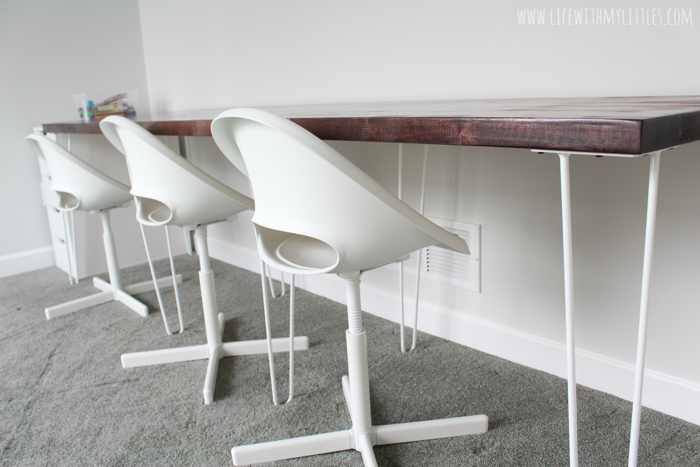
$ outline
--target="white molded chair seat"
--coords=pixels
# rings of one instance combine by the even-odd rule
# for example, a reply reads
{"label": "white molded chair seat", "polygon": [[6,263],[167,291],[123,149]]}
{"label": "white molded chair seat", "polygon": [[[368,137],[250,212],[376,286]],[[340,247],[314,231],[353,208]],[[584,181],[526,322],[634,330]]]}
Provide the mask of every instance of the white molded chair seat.
{"label": "white molded chair seat", "polygon": [[[212,403],[219,358],[267,352],[267,341],[263,339],[243,342],[222,342],[224,314],[218,312],[213,277],[208,254],[207,226],[213,223],[234,219],[239,212],[255,208],[253,200],[237,192],[210,176],[170,149],[163,142],[136,123],[123,117],[113,116],[100,121],[100,128],[110,142],[126,156],[131,184],[131,192],[137,204],[137,220],[144,225],[178,225],[187,230],[194,230],[196,249],[200,259],[200,282],[207,343],[197,346],[132,353],[122,355],[122,363],[125,368],[138,366],[205,359],[209,361],[203,392],[205,405]],[[308,337],[274,339],[272,345],[277,352],[286,350],[291,343],[296,350],[308,349]]]}
{"label": "white molded chair seat", "polygon": [[249,176],[256,204],[253,220],[259,253],[265,262],[292,274],[337,273],[346,283],[349,328],[346,334],[349,375],[344,377],[342,383],[352,422],[349,430],[232,448],[234,465],[245,465],[350,449],[361,451],[365,466],[377,465],[372,446],[486,432],[488,424],[487,416],[481,415],[373,427],[371,421],[366,335],[362,325],[359,285],[362,272],[394,261],[422,247],[437,245],[465,253],[469,251],[465,241],[435,225],[402,202],[324,142],[291,121],[258,109],[233,109],[218,116],[212,123],[212,134],[219,147],[234,165]]}
{"label": "white molded chair seat", "polygon": [[[109,213],[111,209],[128,205],[132,198],[129,192],[129,187],[104,174],[71,153],[44,135],[33,133],[26,138],[32,149],[46,160],[51,179],[51,189],[58,194],[58,209],[64,212],[80,210],[98,214],[102,220],[104,245],[109,275],[109,283],[98,278],[93,278],[93,285],[103,292],[47,308],[45,312],[47,319],[53,318],[111,301],[118,301],[124,304],[142,316],[148,316],[148,307],[130,295],[153,290],[154,284],[148,281],[123,287],[117,259],[116,249],[110,223]],[[173,278],[163,278],[161,285],[167,285]]]}

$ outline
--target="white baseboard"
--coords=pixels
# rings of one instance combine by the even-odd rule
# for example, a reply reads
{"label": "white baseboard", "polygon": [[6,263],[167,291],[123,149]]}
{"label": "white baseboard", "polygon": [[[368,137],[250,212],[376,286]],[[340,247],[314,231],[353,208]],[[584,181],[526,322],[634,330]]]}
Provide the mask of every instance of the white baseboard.
{"label": "white baseboard", "polygon": [[[437,307],[428,303],[421,303],[419,330],[522,365],[564,378],[566,377],[566,348],[563,343],[544,338],[458,312]],[[700,384],[652,370],[645,371],[643,406],[700,425]],[[577,382],[581,385],[617,396],[628,401],[632,400],[634,383],[634,365],[584,350],[577,349]],[[364,284],[362,288],[362,310],[394,322],[398,320],[398,296],[394,293]],[[213,258],[259,273],[259,258],[256,251],[244,248],[210,237],[210,253]],[[345,303],[345,290],[340,280],[331,275],[298,277],[297,287],[342,303]]]}
{"label": "white baseboard", "polygon": [[54,251],[52,246],[44,247],[12,254],[0,256],[0,277],[4,277],[40,269],[53,266],[55,265]]}

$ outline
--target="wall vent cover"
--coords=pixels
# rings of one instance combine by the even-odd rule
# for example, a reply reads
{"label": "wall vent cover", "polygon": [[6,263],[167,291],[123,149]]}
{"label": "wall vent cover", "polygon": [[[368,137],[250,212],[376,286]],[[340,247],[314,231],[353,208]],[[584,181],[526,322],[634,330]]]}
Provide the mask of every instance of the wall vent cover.
{"label": "wall vent cover", "polygon": [[480,225],[470,223],[434,218],[428,218],[433,222],[446,230],[459,236],[466,241],[470,249],[470,255],[467,255],[436,246],[431,246],[424,249],[421,262],[421,277],[428,280],[447,284],[476,292],[481,292]]}

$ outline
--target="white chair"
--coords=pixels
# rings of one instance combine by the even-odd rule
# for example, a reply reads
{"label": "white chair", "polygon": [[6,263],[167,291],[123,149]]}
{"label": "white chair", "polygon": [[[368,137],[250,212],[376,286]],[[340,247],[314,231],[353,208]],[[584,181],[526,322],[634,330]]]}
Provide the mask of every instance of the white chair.
{"label": "white chair", "polygon": [[[51,179],[51,189],[58,195],[58,209],[64,212],[80,210],[98,214],[102,220],[104,246],[110,282],[95,277],[92,284],[103,292],[44,309],[46,318],[50,319],[111,301],[119,301],[143,317],[148,315],[148,307],[130,295],[154,290],[154,282],[148,281],[127,286],[123,286],[117,259],[117,254],[110,222],[110,209],[128,205],[132,198],[129,192],[129,187],[100,172],[43,134],[33,133],[26,138],[32,149],[43,157],[47,164]],[[167,277],[160,280],[158,285],[164,286],[169,284],[172,278]]]}
{"label": "white chair", "polygon": [[[208,251],[207,226],[214,223],[233,220],[239,212],[254,208],[253,200],[235,191],[213,178],[167,147],[163,142],[136,123],[123,117],[113,116],[100,121],[100,128],[107,138],[126,158],[132,187],[131,191],[136,203],[138,221],[145,225],[178,225],[189,231],[194,231],[195,245],[200,261],[200,271],[199,275],[207,344],[194,346],[124,354],[122,360],[123,368],[204,359],[209,360],[203,393],[205,405],[212,403],[219,360],[224,357],[266,353],[267,343],[265,339],[239,342],[222,342],[224,323],[224,314],[218,312],[213,276]],[[290,344],[290,338],[273,339],[274,352],[285,351]],[[291,340],[294,350],[308,349],[308,337],[298,337]]]}
{"label": "white chair", "polygon": [[256,209],[253,219],[259,252],[264,261],[278,269],[294,274],[336,273],[345,281],[349,324],[346,336],[349,375],[342,378],[342,384],[353,428],[336,432],[232,448],[234,465],[245,465],[351,449],[360,450],[365,466],[377,465],[372,446],[479,433],[487,431],[488,419],[483,415],[372,427],[371,419],[366,337],[362,324],[359,284],[362,272],[394,261],[420,248],[437,244],[465,253],[469,250],[463,240],[432,223],[403,203],[329,146],[291,121],[257,109],[233,109],[218,116],[212,123],[212,134],[219,147],[235,166],[247,171],[256,201]]}

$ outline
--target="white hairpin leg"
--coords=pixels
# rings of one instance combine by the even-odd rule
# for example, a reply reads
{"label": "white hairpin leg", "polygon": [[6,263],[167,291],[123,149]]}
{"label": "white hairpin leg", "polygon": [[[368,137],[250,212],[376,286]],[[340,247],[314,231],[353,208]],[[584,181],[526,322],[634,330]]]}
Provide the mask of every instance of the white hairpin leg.
{"label": "white hairpin leg", "polygon": [[[416,269],[415,310],[413,323],[411,347],[407,350],[406,348],[404,326],[405,328],[405,309],[404,286],[404,261],[399,262],[399,285],[400,307],[401,312],[400,321],[400,348],[402,353],[414,350],[417,343],[417,330],[419,306],[419,298],[422,250],[418,250],[418,255]],[[425,145],[423,163],[420,205],[419,213],[423,215],[424,209],[425,190],[427,167],[428,145]],[[402,199],[403,159],[403,143],[399,143],[398,162],[398,187],[397,198]]]}
{"label": "white hairpin leg", "polygon": [[[400,310],[400,349],[402,353],[406,353],[405,334],[404,330],[405,324],[405,309],[404,286],[404,263],[402,260],[399,264],[399,288]],[[402,200],[403,159],[403,143],[398,143],[398,178],[397,197]]]}
{"label": "white hairpin leg", "polygon": [[64,232],[64,235],[66,243],[66,249],[69,272],[69,285],[79,284],[79,280],[77,266],[77,259],[75,235],[75,226],[73,212],[64,210],[62,212]]}
{"label": "white hairpin leg", "polygon": [[62,213],[64,236],[66,244],[66,248],[67,258],[69,273],[69,284],[73,285],[78,282],[74,282],[74,254],[73,256],[74,243],[72,240],[69,230],[69,226],[68,211],[63,210]]}
{"label": "white hairpin leg", "polygon": [[335,432],[237,447],[231,449],[234,465],[239,466],[353,449],[360,451],[365,466],[372,467],[377,465],[373,450],[374,445],[391,444],[483,433],[488,430],[488,418],[484,415],[469,416],[446,419],[377,426],[372,426],[367,353],[367,336],[362,324],[360,300],[360,273],[340,275],[345,281],[347,294],[348,328],[346,335],[348,366],[348,375],[343,378],[343,387],[351,418],[352,428]]}
{"label": "white hairpin leg", "polygon": [[[164,226],[171,270],[171,276],[173,279],[172,283],[175,295],[177,311],[178,311],[179,331],[181,333],[184,329],[184,325],[182,313],[182,308],[180,298],[176,271],[175,269],[174,260],[170,236],[169,229],[167,225]],[[159,287],[157,281],[155,281],[155,287]]]}
{"label": "white hairpin leg", "polygon": [[[200,226],[195,231],[194,239],[196,248],[200,261],[200,271],[199,275],[206,337],[206,344],[197,345],[193,346],[123,354],[121,360],[124,368],[207,359],[208,362],[203,391],[204,404],[211,404],[213,399],[219,359],[226,357],[260,354],[264,354],[269,350],[268,341],[264,339],[238,342],[223,342],[224,314],[218,312],[213,272],[211,268],[207,240],[207,226]],[[290,347],[296,350],[306,350],[309,346],[308,337],[295,337],[290,339],[284,338],[271,340],[271,352],[287,351]]]}
{"label": "white hairpin leg", "polygon": [[78,262],[77,253],[76,230],[75,225],[75,215],[73,211],[71,211],[67,214],[70,220],[70,229],[71,243],[72,257],[74,273],[74,283],[78,284],[80,279],[79,274]]}
{"label": "white hairpin leg", "polygon": [[279,295],[276,295],[274,291],[272,275],[270,269],[270,265],[264,264],[265,268],[262,272],[263,276],[267,276],[269,284],[271,296],[274,298],[279,298],[285,295],[285,290],[284,272],[280,271],[280,278],[281,290]]}
{"label": "white hairpin leg", "polygon": [[[269,303],[269,297],[270,295],[268,287],[272,288],[272,284],[266,280],[265,273],[265,269],[270,274],[269,266],[264,263],[261,258],[261,270],[263,274],[261,277],[266,335],[268,358],[270,373],[273,404],[276,406],[280,405],[278,398],[277,391],[276,376],[273,349],[273,344]],[[291,402],[294,396],[294,347],[292,344],[294,341],[294,325],[295,283],[295,275],[292,275],[290,286],[290,311],[289,315],[290,319],[289,356],[289,388],[288,397],[284,404]]]}
{"label": "white hairpin leg", "polygon": [[404,286],[404,263],[402,260],[399,264],[399,287],[400,309],[400,349],[402,353],[406,353],[405,334],[404,330],[405,324],[405,311]]}
{"label": "white hairpin leg", "polygon": [[68,265],[69,283],[72,285],[76,284],[80,282],[80,276],[78,273],[78,254],[75,241],[75,216],[72,211],[63,211],[63,231],[66,238],[66,252],[68,255]]}
{"label": "white hairpin leg", "polygon": [[295,335],[295,325],[294,321],[295,315],[295,280],[296,276],[292,273],[290,284],[290,310],[289,314],[290,318],[289,329],[290,340],[289,353],[289,393],[287,401],[285,403],[290,403],[294,396],[294,374],[295,364],[294,357],[295,355],[293,343]]}
{"label": "white hairpin leg", "polygon": [[574,467],[578,465],[577,414],[577,402],[574,331],[574,292],[573,269],[573,247],[571,213],[570,179],[569,160],[570,153],[560,153],[561,200],[562,206],[562,218],[565,288],[565,309],[566,325],[567,359],[568,406],[570,466]]}
{"label": "white hairpin leg", "polygon": [[[143,224],[139,224],[146,254],[153,281],[153,285],[155,290],[164,326],[167,334],[172,335],[165,312],[163,301],[159,286],[160,282],[157,278]],[[174,261],[168,228],[168,225],[164,226],[167,246],[168,250],[171,269],[172,285],[174,289],[179,322],[179,332],[183,332],[184,328],[179,291],[176,278],[178,277],[175,270]]]}
{"label": "white hairpin leg", "polygon": [[637,465],[642,405],[642,395],[645,361],[645,354],[650,284],[654,250],[656,215],[658,195],[658,186],[660,163],[660,152],[653,152],[650,157],[650,169],[648,193],[647,213],[644,256],[641,296],[635,378],[630,441],[629,466],[633,467]]}
{"label": "white hairpin leg", "polygon": [[113,301],[118,301],[144,317],[148,315],[148,309],[144,304],[133,298],[130,294],[153,290],[153,283],[148,281],[130,286],[123,287],[117,259],[116,248],[109,218],[109,210],[98,211],[103,227],[103,240],[109,276],[109,282],[93,277],[93,285],[103,292],[58,305],[46,308],[45,313],[47,319],[51,319],[97,305]]}
{"label": "white hairpin leg", "polygon": [[[411,350],[415,349],[417,342],[417,329],[419,309],[419,299],[422,257],[423,251],[421,248],[418,253],[416,268],[416,275],[415,298],[414,302],[415,306],[413,329],[413,334]],[[424,145],[424,151],[422,173],[421,192],[419,212],[423,216],[425,209],[425,197],[427,173],[427,160],[429,148],[429,145]]]}

